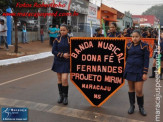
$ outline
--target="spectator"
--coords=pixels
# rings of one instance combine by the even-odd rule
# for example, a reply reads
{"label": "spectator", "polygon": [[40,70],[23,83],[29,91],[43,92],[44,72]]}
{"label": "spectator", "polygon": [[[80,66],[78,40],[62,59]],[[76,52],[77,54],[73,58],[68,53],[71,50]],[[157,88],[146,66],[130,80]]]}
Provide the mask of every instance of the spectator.
{"label": "spectator", "polygon": [[68,31],[68,36],[71,37],[73,37],[73,32],[72,34],[71,30]]}
{"label": "spectator", "polygon": [[40,31],[41,40],[42,44],[44,41],[44,32],[43,27],[42,25]]}
{"label": "spectator", "polygon": [[56,36],[54,35],[55,31],[55,28],[51,25],[50,25],[48,33],[49,33],[50,39],[50,45],[53,46],[53,42]]}
{"label": "spectator", "polygon": [[1,41],[5,43],[6,49],[7,50],[9,50],[7,40],[7,29],[8,31],[7,26],[4,22],[4,20],[1,20],[1,24],[0,22],[1,25],[0,29],[1,27],[0,31],[0,35]]}
{"label": "spectator", "polygon": [[22,31],[23,37],[23,43],[27,43],[28,44],[27,40],[27,36],[26,23],[24,23]]}
{"label": "spectator", "polygon": [[55,33],[56,35],[56,39],[60,34],[60,32],[59,25],[56,25],[56,26],[55,30],[56,29]]}

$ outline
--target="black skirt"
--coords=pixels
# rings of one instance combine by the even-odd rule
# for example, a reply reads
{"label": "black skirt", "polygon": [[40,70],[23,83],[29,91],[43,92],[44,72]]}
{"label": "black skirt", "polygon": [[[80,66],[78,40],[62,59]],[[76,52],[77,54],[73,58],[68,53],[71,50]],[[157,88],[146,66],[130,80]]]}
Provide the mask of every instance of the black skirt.
{"label": "black skirt", "polygon": [[143,81],[142,76],[143,78],[143,74],[139,73],[137,73],[125,72],[124,75],[124,79],[129,80],[127,81],[139,82]]}
{"label": "black skirt", "polygon": [[70,62],[66,61],[62,61],[54,60],[54,62],[52,68],[53,71],[59,73],[70,73]]}

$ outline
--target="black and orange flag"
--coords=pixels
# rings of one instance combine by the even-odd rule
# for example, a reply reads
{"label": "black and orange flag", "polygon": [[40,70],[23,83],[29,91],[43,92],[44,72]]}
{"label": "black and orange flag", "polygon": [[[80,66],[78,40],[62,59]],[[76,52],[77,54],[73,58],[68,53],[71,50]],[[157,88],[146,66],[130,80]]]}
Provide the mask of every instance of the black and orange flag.
{"label": "black and orange flag", "polygon": [[89,102],[92,106],[96,106],[99,107],[104,103],[121,88],[124,84],[123,74],[125,65],[125,52],[126,46],[125,42],[126,42],[125,38],[90,38],[83,38],[73,37],[75,38],[71,38],[70,45],[70,77],[72,82],[76,87],[84,96]]}

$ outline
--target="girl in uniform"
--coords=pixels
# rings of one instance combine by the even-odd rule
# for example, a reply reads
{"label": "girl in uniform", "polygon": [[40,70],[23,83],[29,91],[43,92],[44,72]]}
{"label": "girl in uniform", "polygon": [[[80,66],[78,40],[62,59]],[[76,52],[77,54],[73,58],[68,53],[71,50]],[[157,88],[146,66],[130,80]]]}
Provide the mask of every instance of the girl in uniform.
{"label": "girl in uniform", "polygon": [[102,33],[102,28],[98,27],[100,28],[97,28],[95,31],[97,32],[92,36],[95,37],[104,37],[104,35]]}
{"label": "girl in uniform", "polygon": [[117,24],[116,23],[112,23],[110,26],[110,32],[108,33],[107,34],[108,37],[121,37],[121,35],[118,31],[117,33]]}
{"label": "girl in uniform", "polygon": [[128,79],[129,90],[128,94],[129,94],[130,107],[128,111],[129,114],[131,114],[134,112],[135,106],[135,92],[136,92],[138,107],[139,105],[139,110],[141,114],[141,115],[146,116],[146,113],[143,106],[144,102],[143,87],[144,81],[147,80],[147,76],[149,64],[149,48],[148,44],[144,43],[140,40],[141,38],[141,34],[139,30],[134,30],[132,34],[132,42],[131,42],[127,44],[126,53],[126,65],[124,75],[124,77],[127,81]]}
{"label": "girl in uniform", "polygon": [[126,27],[123,31],[122,37],[130,37],[130,33],[129,35],[128,30]]}
{"label": "girl in uniform", "polygon": [[68,28],[67,25],[63,24],[60,28],[60,32],[61,36],[57,37],[55,40],[53,47],[52,52],[55,56],[54,61],[52,68],[53,71],[57,73],[58,80],[58,84],[59,96],[58,103],[64,103],[62,104],[67,105],[68,103],[68,75],[70,72],[70,54],[69,56],[70,48],[69,41],[70,39],[68,35],[67,36],[68,32]]}
{"label": "girl in uniform", "polygon": [[151,33],[148,29],[146,38],[152,38],[152,37]]}

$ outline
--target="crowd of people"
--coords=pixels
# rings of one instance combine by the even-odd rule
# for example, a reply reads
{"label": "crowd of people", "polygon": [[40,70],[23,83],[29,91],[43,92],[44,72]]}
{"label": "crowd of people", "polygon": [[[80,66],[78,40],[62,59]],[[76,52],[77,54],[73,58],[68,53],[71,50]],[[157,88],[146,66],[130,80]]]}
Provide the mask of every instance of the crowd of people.
{"label": "crowd of people", "polygon": [[[110,26],[108,31],[107,32],[107,37],[131,37],[134,30],[140,30],[141,34],[141,37],[144,38],[157,38],[158,32],[155,28],[149,28],[151,27],[147,28],[142,27],[140,28],[132,27],[126,28],[121,32],[118,31],[118,28],[116,23],[112,23]],[[95,31],[97,32],[92,36],[95,37],[104,37],[104,34],[102,32],[102,28],[98,27],[100,28],[97,28]]]}

